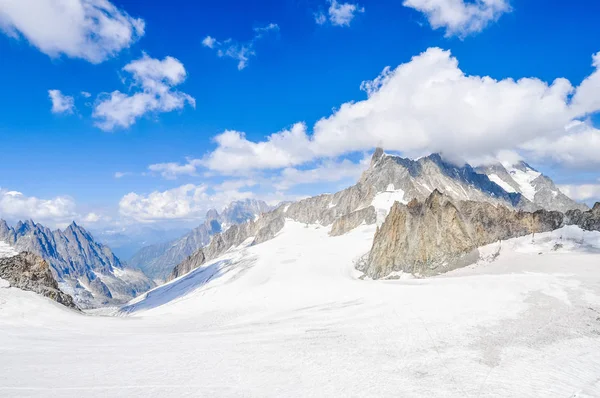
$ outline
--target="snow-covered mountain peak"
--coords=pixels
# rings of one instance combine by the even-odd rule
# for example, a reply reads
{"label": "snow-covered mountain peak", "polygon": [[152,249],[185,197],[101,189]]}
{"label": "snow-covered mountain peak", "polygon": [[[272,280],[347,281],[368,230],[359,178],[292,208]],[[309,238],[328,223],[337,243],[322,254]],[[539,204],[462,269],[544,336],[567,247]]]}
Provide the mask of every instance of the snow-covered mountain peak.
{"label": "snow-covered mountain peak", "polygon": [[588,207],[571,199],[561,192],[551,179],[523,161],[512,164],[504,164],[498,163],[477,167],[477,172],[487,175],[489,179],[500,186],[506,191],[512,193],[518,193],[539,208],[564,212],[573,209],[587,210]]}

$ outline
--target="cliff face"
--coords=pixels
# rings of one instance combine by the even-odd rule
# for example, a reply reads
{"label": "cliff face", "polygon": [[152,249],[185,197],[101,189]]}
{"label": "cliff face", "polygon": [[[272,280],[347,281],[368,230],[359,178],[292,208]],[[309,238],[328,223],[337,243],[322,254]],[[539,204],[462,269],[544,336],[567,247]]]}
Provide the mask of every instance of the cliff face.
{"label": "cliff face", "polygon": [[551,231],[563,225],[564,218],[562,213],[542,210],[534,212],[513,211],[505,207],[483,202],[464,201],[456,203],[436,190],[423,203],[413,199],[407,206],[396,202],[382,226],[377,230],[368,259],[360,268],[371,278],[383,278],[394,272],[405,272],[423,276],[438,274],[470,263],[477,258],[477,247],[497,241],[539,232]]}
{"label": "cliff face", "polygon": [[9,282],[12,287],[35,292],[73,309],[78,309],[74,302],[72,297],[62,292],[52,274],[49,264],[39,256],[28,252],[23,252],[15,256],[4,258],[0,258],[0,278]]}
{"label": "cliff face", "polygon": [[[361,224],[381,223],[391,205],[388,199],[407,201],[418,200],[409,207],[398,204],[394,206],[396,214],[391,216],[387,225],[382,225],[375,243],[371,266],[367,267],[372,276],[381,277],[395,270],[413,269],[415,273],[433,273],[458,261],[477,246],[497,240],[529,233],[536,228],[548,228],[545,222],[556,222],[563,214],[544,211],[537,213],[520,213],[515,210],[534,212],[542,207],[533,200],[544,197],[564,199],[554,185],[547,183],[540,189],[541,174],[523,164],[508,171],[502,166],[479,171],[466,164],[461,166],[450,163],[437,154],[414,160],[387,155],[379,147],[373,155],[370,165],[356,184],[337,193],[320,195],[284,205],[249,222],[232,227],[222,233],[215,235],[209,245],[190,256],[174,269],[169,279],[183,275],[253,236],[255,244],[272,238],[282,227],[286,219],[309,224],[331,225],[331,236],[347,233]],[[584,222],[587,212],[573,213],[572,217]],[[399,230],[401,224],[405,231],[421,231],[418,238]],[[445,199],[440,203],[440,190],[453,202],[447,205]],[[405,240],[403,245],[390,238],[384,238],[389,234]],[[401,258],[407,249],[413,256],[402,262]],[[265,230],[259,231],[276,219],[280,220]],[[507,221],[499,226],[494,226],[501,220]],[[381,197],[386,205],[382,206]]]}
{"label": "cliff face", "polygon": [[31,220],[17,223],[14,228],[8,226],[4,220],[0,220],[0,241],[5,242],[19,252],[24,251],[37,254],[47,261],[51,272],[62,290],[72,295],[80,308],[86,308],[109,304],[118,304],[128,301],[135,296],[152,288],[154,284],[139,271],[125,267],[108,247],[95,241],[93,237],[83,228],[73,223],[63,230],[52,230]]}
{"label": "cliff face", "polygon": [[339,217],[333,224],[330,232],[330,236],[337,236],[342,235],[356,228],[362,224],[370,225],[375,223],[377,219],[375,208],[370,206],[365,208],[355,211],[343,216]]}
{"label": "cliff face", "polygon": [[568,211],[565,215],[569,224],[572,224],[580,226],[583,229],[591,231],[600,231],[600,202],[597,202],[592,209],[588,211],[574,210]]}

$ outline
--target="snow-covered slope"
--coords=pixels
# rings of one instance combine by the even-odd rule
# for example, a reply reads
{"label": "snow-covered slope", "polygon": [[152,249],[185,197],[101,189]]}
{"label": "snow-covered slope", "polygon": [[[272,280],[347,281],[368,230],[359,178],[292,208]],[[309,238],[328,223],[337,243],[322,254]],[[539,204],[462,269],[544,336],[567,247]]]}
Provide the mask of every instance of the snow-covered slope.
{"label": "snow-covered slope", "polygon": [[10,257],[14,256],[18,254],[18,251],[16,250],[11,246],[5,242],[4,241],[0,241],[0,258]]}
{"label": "snow-covered slope", "polygon": [[[549,191],[554,186],[550,180],[529,168],[516,178],[524,186],[520,187],[502,165],[477,170],[467,164],[461,166],[447,161],[439,154],[434,154],[414,160],[386,154],[378,147],[372,157],[369,167],[365,170],[356,184],[334,194],[325,194],[292,202],[263,214],[255,220],[234,226],[214,236],[207,246],[199,249],[177,265],[169,275],[168,280],[181,276],[251,237],[256,236],[255,243],[266,240],[283,226],[285,217],[306,224],[333,225],[332,235],[341,235],[354,228],[362,222],[381,225],[394,202],[407,203],[413,200],[424,201],[436,190],[456,201],[486,202],[498,206],[531,212],[567,203],[566,208],[575,207],[588,208],[584,205],[579,205],[559,192]],[[531,202],[521,192],[530,178],[537,187],[544,186],[535,195],[536,203]]]}
{"label": "snow-covered slope", "polygon": [[600,395],[600,233],[570,228],[509,241],[482,248],[486,258],[475,265],[431,279],[358,280],[353,261],[369,249],[375,226],[362,226],[342,236],[328,237],[328,228],[289,221],[273,240],[251,247],[243,245],[195,271],[150,292],[147,297],[127,307],[126,317],[79,316],[29,292],[0,288],[0,357],[4,366],[0,376],[0,396],[125,396],[136,397],[159,396],[353,396],[394,397],[398,396],[493,397],[596,397]]}
{"label": "snow-covered slope", "polygon": [[164,280],[171,272],[174,267],[197,250],[210,242],[211,236],[233,225],[242,223],[254,219],[262,213],[273,209],[263,201],[251,199],[240,201],[234,201],[224,208],[221,213],[214,209],[208,212],[204,222],[199,226],[179,238],[169,242],[156,244],[144,247],[133,255],[127,262],[130,266],[141,269],[148,277],[158,280]]}

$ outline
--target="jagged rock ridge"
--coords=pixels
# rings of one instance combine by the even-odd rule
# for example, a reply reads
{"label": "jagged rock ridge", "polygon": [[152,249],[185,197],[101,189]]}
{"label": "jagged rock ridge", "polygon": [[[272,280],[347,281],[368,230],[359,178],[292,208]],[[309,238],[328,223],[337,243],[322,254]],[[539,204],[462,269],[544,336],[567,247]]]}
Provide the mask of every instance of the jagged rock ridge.
{"label": "jagged rock ridge", "polygon": [[[382,194],[399,198],[404,204],[412,200],[424,201],[436,190],[443,191],[451,200],[481,202],[504,207],[532,212],[543,208],[515,189],[510,192],[481,172],[467,164],[459,166],[444,160],[441,155],[435,154],[415,160],[385,154],[379,147],[373,155],[369,167],[362,175],[357,184],[334,194],[325,194],[290,203],[264,215],[255,222],[246,223],[230,231],[215,235],[208,246],[191,255],[174,269],[169,279],[180,276],[188,272],[257,234],[261,225],[276,218],[288,219],[309,224],[317,223],[326,226],[334,224],[331,231],[332,235],[344,234],[362,223],[371,224],[377,222],[381,214],[383,220],[389,211],[389,207],[379,208],[379,198]],[[572,202],[574,208],[586,208],[576,203]],[[375,218],[372,212],[370,206],[374,206]],[[236,239],[229,239],[232,234]]]}
{"label": "jagged rock ridge", "polygon": [[22,252],[14,256],[0,258],[0,278],[9,282],[10,286],[40,294],[68,307],[78,309],[74,302],[72,297],[60,290],[58,285],[51,272],[49,264],[39,256],[28,252]]}
{"label": "jagged rock ridge", "polygon": [[589,209],[585,204],[579,203],[566,196],[554,183],[550,178],[544,175],[523,161],[510,165],[503,165],[499,163],[486,166],[478,167],[477,171],[488,176],[491,180],[499,185],[508,192],[513,193],[518,193],[524,196],[535,205],[544,209],[565,212],[569,210],[578,210],[585,211]]}
{"label": "jagged rock ridge", "polygon": [[65,229],[53,231],[46,227],[31,220],[17,223],[13,229],[4,220],[0,220],[0,239],[18,251],[25,251],[37,254],[49,263],[51,272],[61,289],[72,296],[81,308],[120,304],[152,288],[154,284],[139,271],[126,268],[108,247],[97,242],[93,238],[87,231],[74,222]]}
{"label": "jagged rock ridge", "polygon": [[557,211],[539,210],[532,212],[518,211],[486,202],[464,201],[455,201],[436,190],[423,203],[413,199],[408,205],[395,203],[384,223],[376,232],[371,250],[366,261],[359,265],[359,269],[372,278],[382,278],[398,272],[403,272],[423,276],[438,274],[465,265],[478,259],[478,247],[498,241],[526,235],[554,230],[568,224],[576,224],[583,228],[597,227],[600,220],[600,212],[575,210],[569,215]]}
{"label": "jagged rock ridge", "polygon": [[229,228],[230,226],[253,220],[262,213],[269,211],[273,208],[263,201],[252,199],[232,202],[220,213],[213,209],[207,212],[204,223],[178,239],[145,247],[136,253],[127,263],[132,267],[140,269],[149,277],[156,280],[165,280],[176,266],[197,250],[207,245],[213,235]]}

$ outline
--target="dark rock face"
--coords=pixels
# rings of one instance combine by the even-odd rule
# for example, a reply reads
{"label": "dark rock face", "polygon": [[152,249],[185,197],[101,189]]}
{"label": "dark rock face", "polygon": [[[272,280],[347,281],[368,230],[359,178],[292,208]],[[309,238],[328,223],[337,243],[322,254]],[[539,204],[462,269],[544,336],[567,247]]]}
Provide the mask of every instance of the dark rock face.
{"label": "dark rock face", "polygon": [[59,289],[58,285],[51,272],[49,264],[39,256],[28,252],[23,252],[15,256],[4,258],[0,258],[0,278],[7,280],[11,286],[24,290],[31,291],[42,295],[70,308],[78,309],[74,302],[72,297],[64,293]]}
{"label": "dark rock face", "polygon": [[585,230],[592,231],[600,231],[600,202],[597,202],[591,210],[584,212],[580,210],[571,210],[566,213],[567,223],[577,225]]}
{"label": "dark rock face", "polygon": [[405,272],[425,276],[441,273],[467,264],[477,258],[477,247],[497,241],[539,232],[551,231],[562,226],[565,218],[562,213],[542,210],[534,212],[515,211],[502,206],[496,206],[486,202],[460,201],[455,203],[448,197],[436,190],[423,202],[413,200],[406,206],[396,202],[382,226],[377,230],[368,259],[360,268],[371,278],[383,278],[394,272]]}

